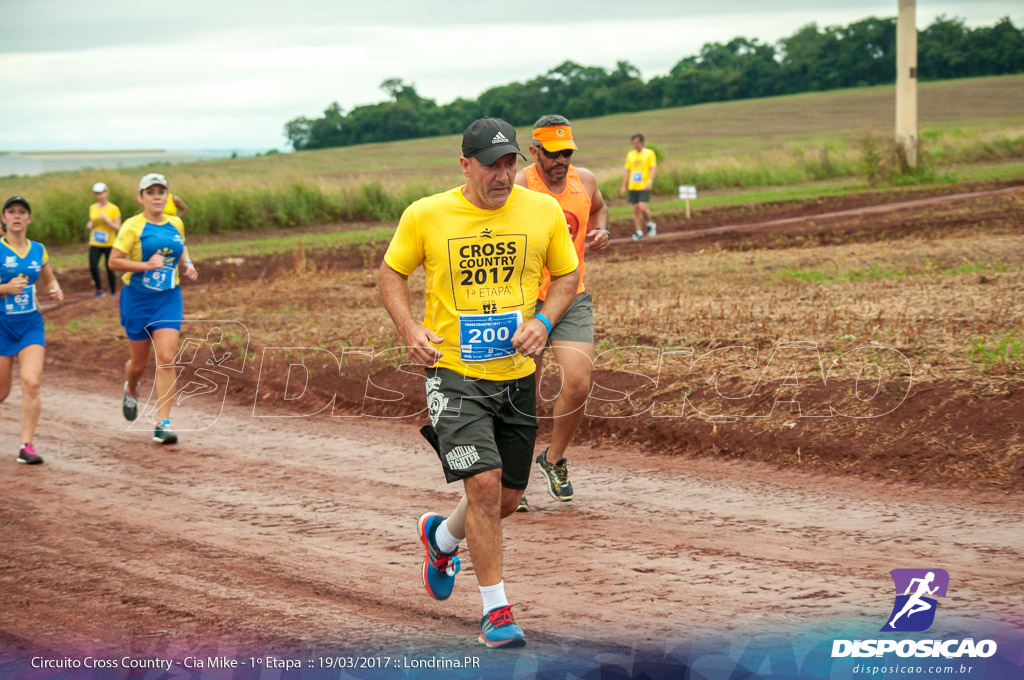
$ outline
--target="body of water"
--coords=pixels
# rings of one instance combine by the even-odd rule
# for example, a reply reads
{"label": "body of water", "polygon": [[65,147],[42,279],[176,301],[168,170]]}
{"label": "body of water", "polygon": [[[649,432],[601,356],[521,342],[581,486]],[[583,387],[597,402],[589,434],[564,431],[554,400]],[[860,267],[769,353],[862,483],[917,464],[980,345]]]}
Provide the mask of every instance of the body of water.
{"label": "body of water", "polygon": [[[106,169],[131,168],[157,163],[178,163],[229,158],[232,152],[192,151],[171,152],[159,150],[143,150],[137,151],[86,152],[10,152],[0,153],[0,177],[15,175],[37,175],[49,172],[70,171],[89,168]],[[251,155],[244,152],[238,155]]]}

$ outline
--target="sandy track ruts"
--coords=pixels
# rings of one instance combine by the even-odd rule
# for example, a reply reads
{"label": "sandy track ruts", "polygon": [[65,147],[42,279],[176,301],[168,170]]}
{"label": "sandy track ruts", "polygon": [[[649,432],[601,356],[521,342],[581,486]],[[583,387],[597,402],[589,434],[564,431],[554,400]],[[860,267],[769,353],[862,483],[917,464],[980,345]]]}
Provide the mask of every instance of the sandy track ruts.
{"label": "sandy track ruts", "polygon": [[[818,221],[918,209],[927,206],[964,200],[970,200],[1007,194],[1024,192],[1024,187],[1015,186],[1001,189],[958,193],[910,200],[829,212],[811,213],[797,216],[752,223],[736,224],[685,230],[685,221],[682,222],[684,229],[667,233],[661,233],[650,239],[658,241],[672,241],[704,238],[708,236],[725,234],[770,231],[775,227]],[[628,244],[632,242],[632,237],[610,239],[609,244]]]}
{"label": "sandy track ruts", "polygon": [[[448,603],[428,599],[418,579],[422,553],[414,530],[418,514],[429,509],[445,512],[455,505],[460,490],[444,485],[436,459],[408,421],[314,418],[254,419],[251,408],[228,405],[213,428],[182,435],[182,444],[162,448],[149,442],[150,431],[128,431],[119,411],[119,381],[49,371],[44,377],[42,422],[36,444],[48,462],[39,467],[16,466],[19,390],[0,409],[0,433],[9,455],[0,463],[2,545],[0,556],[0,637],[29,644],[121,651],[153,648],[182,653],[228,639],[240,649],[323,649],[342,646],[394,652],[414,641],[426,648],[474,649],[480,606],[470,558]],[[777,471],[748,464],[645,456],[612,447],[570,449],[576,501],[559,505],[542,490],[535,475],[529,495],[536,511],[505,520],[506,584],[533,651],[554,653],[584,641],[641,644],[714,632],[819,627],[844,619],[880,628],[893,600],[887,571],[899,567],[942,567],[951,573],[950,595],[942,603],[941,625],[951,627],[989,618],[1024,626],[1021,592],[1024,544],[1018,497]]]}

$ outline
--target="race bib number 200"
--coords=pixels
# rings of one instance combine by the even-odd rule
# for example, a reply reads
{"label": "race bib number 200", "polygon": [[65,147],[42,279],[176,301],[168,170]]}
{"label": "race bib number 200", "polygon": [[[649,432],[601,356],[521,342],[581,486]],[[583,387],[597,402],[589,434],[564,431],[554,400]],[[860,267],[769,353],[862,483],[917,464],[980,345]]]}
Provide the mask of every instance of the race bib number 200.
{"label": "race bib number 200", "polygon": [[518,311],[494,314],[463,314],[459,316],[460,348],[460,355],[463,361],[484,361],[507,357],[517,353],[511,341],[513,335],[523,322],[522,312]]}

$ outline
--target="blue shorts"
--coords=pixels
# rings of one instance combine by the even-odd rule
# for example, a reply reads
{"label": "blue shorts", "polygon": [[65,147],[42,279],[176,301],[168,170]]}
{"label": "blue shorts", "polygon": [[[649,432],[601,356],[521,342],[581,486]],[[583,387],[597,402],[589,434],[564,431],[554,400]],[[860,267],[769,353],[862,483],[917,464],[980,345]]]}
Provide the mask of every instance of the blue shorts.
{"label": "blue shorts", "polygon": [[41,314],[36,311],[24,314],[10,315],[0,313],[0,356],[16,356],[21,350],[30,345],[38,345],[45,346],[44,322]]}
{"label": "blue shorts", "polygon": [[150,332],[156,329],[168,328],[180,331],[184,314],[183,309],[183,298],[180,285],[168,291],[154,292],[143,290],[130,284],[123,287],[120,296],[120,308],[121,322],[125,329],[128,339],[135,341],[150,339]]}

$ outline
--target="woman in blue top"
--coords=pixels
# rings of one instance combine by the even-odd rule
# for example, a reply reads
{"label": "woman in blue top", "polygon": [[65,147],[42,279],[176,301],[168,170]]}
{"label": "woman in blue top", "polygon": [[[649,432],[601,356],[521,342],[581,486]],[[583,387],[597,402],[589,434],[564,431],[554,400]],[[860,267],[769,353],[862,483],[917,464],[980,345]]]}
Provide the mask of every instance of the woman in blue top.
{"label": "woman in blue top", "polygon": [[28,240],[26,234],[28,226],[32,221],[30,204],[21,196],[13,196],[4,203],[2,218],[5,235],[0,240],[0,295],[3,301],[3,308],[0,314],[0,402],[10,394],[13,360],[18,357],[22,392],[21,417],[22,445],[16,462],[28,464],[40,464],[44,461],[34,450],[33,440],[40,413],[40,385],[45,355],[44,323],[38,308],[37,285],[53,299],[63,301],[63,294],[57,282],[45,248],[42,244]]}
{"label": "woman in blue top", "polygon": [[143,207],[143,212],[126,220],[118,232],[109,260],[109,269],[126,272],[120,300],[121,322],[125,329],[129,344],[130,355],[125,367],[125,382],[122,412],[129,421],[138,417],[138,384],[149,360],[151,342],[156,352],[156,384],[158,421],[152,440],[163,445],[177,443],[177,436],[171,429],[169,417],[176,385],[177,371],[174,364],[182,321],[184,316],[178,269],[180,262],[182,274],[191,280],[196,280],[198,275],[184,242],[184,228],[180,218],[165,215],[163,211],[168,199],[168,184],[163,175],[152,173],[144,176],[140,181],[138,198]]}

